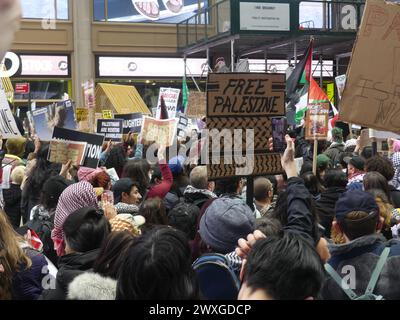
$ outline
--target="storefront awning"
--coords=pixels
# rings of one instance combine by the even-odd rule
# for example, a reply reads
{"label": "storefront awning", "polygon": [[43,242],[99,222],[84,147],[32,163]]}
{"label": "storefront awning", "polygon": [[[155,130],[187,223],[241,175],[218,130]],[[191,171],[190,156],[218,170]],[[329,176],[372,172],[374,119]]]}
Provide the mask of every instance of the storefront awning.
{"label": "storefront awning", "polygon": [[151,113],[138,92],[134,86],[120,85],[99,83],[96,87],[96,93],[95,91],[96,101],[96,112],[100,112],[103,110],[112,110],[114,113],[119,114],[142,113],[142,114],[151,115]]}

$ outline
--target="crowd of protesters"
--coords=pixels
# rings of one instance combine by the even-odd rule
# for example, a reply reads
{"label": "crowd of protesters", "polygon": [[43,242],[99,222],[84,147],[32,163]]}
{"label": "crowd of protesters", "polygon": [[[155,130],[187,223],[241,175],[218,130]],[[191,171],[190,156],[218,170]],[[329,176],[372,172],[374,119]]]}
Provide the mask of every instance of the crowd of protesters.
{"label": "crowd of protesters", "polygon": [[[316,174],[312,172],[312,143],[304,140],[300,132],[286,136],[287,147],[281,159],[284,175],[257,177],[254,182],[254,199],[246,199],[246,181],[241,176],[209,181],[207,166],[187,160],[188,151],[173,156],[170,148],[156,147],[157,163],[149,163],[145,156],[149,144],[141,145],[130,135],[123,144],[105,144],[98,169],[52,164],[47,159],[49,144],[36,139],[24,138],[7,139],[2,147],[2,210],[0,214],[0,299],[48,300],[181,299],[313,299],[400,298],[400,289],[390,284],[397,280],[400,263],[399,227],[400,223],[400,187],[399,169],[400,141],[389,139],[389,155],[374,155],[361,145],[357,137],[345,140],[341,128],[332,129],[332,142],[319,145]],[[120,178],[110,177],[106,171],[114,168]],[[300,171],[296,165],[295,157],[304,160]],[[347,275],[347,288],[339,282]],[[113,203],[107,196],[112,191]]]}

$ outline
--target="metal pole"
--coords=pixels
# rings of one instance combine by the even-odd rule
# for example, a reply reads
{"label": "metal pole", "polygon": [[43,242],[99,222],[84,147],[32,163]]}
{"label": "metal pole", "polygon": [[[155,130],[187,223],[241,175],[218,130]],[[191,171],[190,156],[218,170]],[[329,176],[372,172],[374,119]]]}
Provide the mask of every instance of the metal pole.
{"label": "metal pole", "polygon": [[231,41],[231,72],[234,72],[235,70],[235,58],[234,45],[235,41],[233,38]]}
{"label": "metal pole", "polygon": [[265,67],[265,71],[267,74],[268,70],[268,63],[267,54],[267,50],[264,50],[264,55]]}
{"label": "metal pole", "polygon": [[254,178],[252,177],[247,177],[246,192],[246,202],[249,207],[253,210],[255,209],[254,206]]}
{"label": "metal pole", "polygon": [[298,42],[294,41],[294,66],[297,66],[297,43]]}
{"label": "metal pole", "polygon": [[320,78],[320,86],[322,90],[323,84],[323,57],[324,56],[320,55],[320,73],[321,71]]}

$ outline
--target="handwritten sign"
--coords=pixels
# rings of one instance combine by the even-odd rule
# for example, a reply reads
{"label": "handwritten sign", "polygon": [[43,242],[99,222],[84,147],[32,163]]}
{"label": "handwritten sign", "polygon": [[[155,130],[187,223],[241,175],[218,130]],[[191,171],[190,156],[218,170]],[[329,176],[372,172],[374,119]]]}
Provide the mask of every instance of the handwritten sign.
{"label": "handwritten sign", "polygon": [[201,119],[205,117],[206,116],[206,112],[207,96],[205,92],[191,91],[190,90],[188,105],[186,111],[186,115],[188,118]]}
{"label": "handwritten sign", "polygon": [[329,103],[322,103],[318,104],[310,104],[308,107],[306,117],[306,127],[305,138],[308,140],[323,140],[327,139],[328,133],[329,109]]}
{"label": "handwritten sign", "polygon": [[79,142],[56,140],[52,140],[49,147],[48,160],[53,163],[57,163],[66,164],[70,159],[73,165],[78,166],[83,164],[87,142]]}
{"label": "handwritten sign", "polygon": [[377,0],[369,0],[366,4],[364,15],[358,34],[356,43],[353,49],[351,62],[347,74],[347,82],[342,97],[339,116],[339,120],[366,126],[375,129],[400,133],[400,8],[399,4]]}
{"label": "handwritten sign", "polygon": [[102,110],[102,115],[103,119],[113,119],[113,114],[112,110]]}
{"label": "handwritten sign", "polygon": [[155,142],[159,144],[159,145],[163,145],[167,147],[172,146],[175,138],[176,138],[177,128],[178,119],[160,120],[146,116],[143,117],[143,122],[141,134],[142,139],[141,142],[142,144],[146,139],[146,141]]}
{"label": "handwritten sign", "polygon": [[175,118],[176,116],[178,101],[180,93],[180,89],[166,88],[160,88],[159,97],[158,101],[157,108],[156,118],[159,119],[160,118],[161,108],[161,97],[165,98],[164,99],[168,114],[169,119]]}
{"label": "handwritten sign", "polygon": [[13,138],[21,136],[21,134],[17,127],[16,123],[8,103],[6,95],[1,80],[0,83],[0,133],[3,139]]}
{"label": "handwritten sign", "polygon": [[281,155],[269,153],[269,139],[272,135],[271,117],[285,115],[285,74],[256,74],[246,73],[218,74],[214,73],[208,75],[207,90],[207,129],[209,129],[209,138],[208,149],[211,160],[208,166],[209,179],[236,176],[250,176],[281,173],[282,169],[279,160]]}
{"label": "handwritten sign", "polygon": [[121,119],[111,119],[107,120],[103,119],[99,119],[97,123],[97,133],[105,136],[105,140],[117,141],[121,141],[122,140],[123,132],[123,120]]}

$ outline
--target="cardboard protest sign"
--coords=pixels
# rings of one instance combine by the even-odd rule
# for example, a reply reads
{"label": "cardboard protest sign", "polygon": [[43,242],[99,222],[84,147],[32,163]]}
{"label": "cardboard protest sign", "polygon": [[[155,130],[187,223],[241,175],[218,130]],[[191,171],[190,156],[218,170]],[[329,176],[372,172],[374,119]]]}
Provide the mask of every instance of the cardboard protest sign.
{"label": "cardboard protest sign", "polygon": [[99,119],[97,122],[97,133],[105,136],[105,140],[117,141],[121,141],[122,140],[123,132],[123,120],[121,119],[108,119],[110,120],[103,119]]}
{"label": "cardboard protest sign", "polygon": [[113,114],[112,110],[102,110],[102,118],[105,119],[113,119]]}
{"label": "cardboard protest sign", "polygon": [[271,117],[285,116],[285,75],[281,74],[222,73],[218,74],[213,73],[208,75],[207,90],[207,128],[209,132],[209,154],[212,159],[208,167],[209,178],[213,179],[234,176],[251,176],[267,174],[274,174],[282,172],[279,154],[269,153],[269,144],[268,140],[272,135]]}
{"label": "cardboard protest sign", "polygon": [[341,99],[343,94],[346,82],[346,75],[341,75],[337,77],[336,76],[335,81],[338,92],[339,99]]}
{"label": "cardboard protest sign", "polygon": [[167,108],[168,114],[169,119],[175,118],[176,116],[178,102],[181,89],[165,88],[160,88],[159,97],[158,101],[157,108],[156,118],[159,119],[160,118],[161,108],[161,97],[163,97]]}
{"label": "cardboard protest sign", "polygon": [[95,107],[95,88],[94,81],[95,80],[91,79],[82,84],[83,91],[85,104],[86,108],[90,109],[94,109]]}
{"label": "cardboard protest sign", "polygon": [[305,130],[305,138],[308,140],[326,140],[328,136],[329,122],[328,124],[329,118],[329,103],[316,103],[308,105],[306,117]]}
{"label": "cardboard protest sign", "polygon": [[400,133],[400,31],[400,4],[378,0],[367,0],[361,24],[353,50],[351,60],[347,74],[347,80],[340,106],[339,120],[369,127],[375,129]]}
{"label": "cardboard protest sign", "polygon": [[21,134],[17,126],[13,115],[9,106],[5,92],[2,84],[0,80],[0,133],[3,139],[13,138],[21,136]]}
{"label": "cardboard protest sign", "polygon": [[186,132],[188,127],[189,121],[187,117],[181,115],[178,120],[177,131],[177,136],[181,138],[185,138],[186,136]]}
{"label": "cardboard protest sign", "polygon": [[142,127],[143,119],[143,114],[141,113],[133,113],[131,114],[119,114],[115,115],[114,119],[122,119],[123,121],[124,134],[128,134],[131,132],[136,133],[140,133]]}
{"label": "cardboard protest sign", "polygon": [[50,143],[48,157],[48,161],[56,163],[66,164],[70,159],[73,165],[78,166],[83,164],[87,143],[85,142],[79,142],[56,140],[52,140]]}
{"label": "cardboard protest sign", "polygon": [[190,91],[188,103],[186,110],[186,115],[188,118],[201,119],[205,117],[206,116],[207,96],[205,92],[191,91]]}
{"label": "cardboard protest sign", "polygon": [[83,166],[93,168],[97,168],[100,157],[102,151],[102,147],[104,140],[104,136],[101,135],[85,133],[67,129],[55,127],[53,132],[52,139],[62,140],[69,141],[86,142],[87,144]]}
{"label": "cardboard protest sign", "polygon": [[77,122],[87,121],[88,120],[89,110],[85,108],[76,108],[76,116]]}
{"label": "cardboard protest sign", "polygon": [[141,139],[142,137],[141,144],[145,141],[155,142],[159,144],[159,145],[163,145],[167,147],[172,146],[176,137],[177,127],[178,120],[174,118],[175,119],[160,120],[145,116],[143,118],[143,122],[141,134]]}

